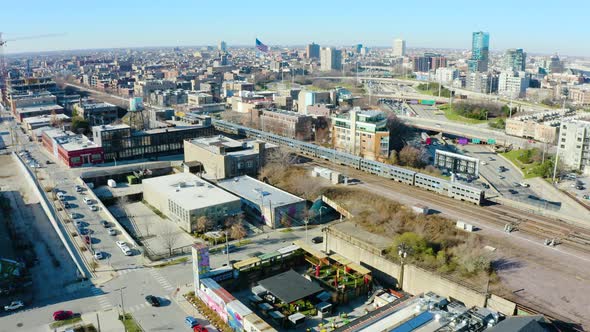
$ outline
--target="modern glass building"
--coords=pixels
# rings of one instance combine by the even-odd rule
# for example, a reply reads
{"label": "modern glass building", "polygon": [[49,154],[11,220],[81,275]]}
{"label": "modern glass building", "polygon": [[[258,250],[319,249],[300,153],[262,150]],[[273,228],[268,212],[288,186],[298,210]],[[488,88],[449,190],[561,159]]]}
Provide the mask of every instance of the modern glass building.
{"label": "modern glass building", "polygon": [[489,33],[480,31],[476,32],[473,32],[472,43],[472,55],[470,60],[468,60],[468,68],[470,72],[485,72],[488,70],[489,54]]}
{"label": "modern glass building", "polygon": [[504,61],[504,69],[510,71],[524,71],[526,64],[526,53],[521,49],[508,49],[505,54]]}

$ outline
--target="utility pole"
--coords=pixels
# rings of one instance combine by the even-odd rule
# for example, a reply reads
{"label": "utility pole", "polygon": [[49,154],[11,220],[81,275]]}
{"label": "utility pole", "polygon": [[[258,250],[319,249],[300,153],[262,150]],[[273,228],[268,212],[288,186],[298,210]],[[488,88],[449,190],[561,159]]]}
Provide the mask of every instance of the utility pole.
{"label": "utility pole", "polygon": [[229,246],[228,235],[228,231],[226,228],[225,232],[226,246],[227,263],[229,265],[230,260],[229,251]]}
{"label": "utility pole", "polygon": [[306,217],[304,221],[305,227],[305,242],[307,245],[308,241],[308,225],[309,221],[307,217]]}

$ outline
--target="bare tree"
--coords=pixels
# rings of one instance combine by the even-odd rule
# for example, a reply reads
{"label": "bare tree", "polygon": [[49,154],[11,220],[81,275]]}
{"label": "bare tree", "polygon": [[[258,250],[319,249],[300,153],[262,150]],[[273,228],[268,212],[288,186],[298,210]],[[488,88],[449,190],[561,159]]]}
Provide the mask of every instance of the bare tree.
{"label": "bare tree", "polygon": [[210,224],[209,218],[208,218],[205,216],[201,216],[197,219],[196,224],[196,231],[199,233],[203,233],[207,231]]}
{"label": "bare tree", "polygon": [[287,214],[286,213],[281,216],[280,223],[283,227],[287,228],[291,227],[291,220]]}
{"label": "bare tree", "polygon": [[179,239],[179,231],[172,227],[167,227],[164,231],[160,233],[160,237],[162,238],[164,244],[165,250],[166,248],[169,252],[169,257],[172,256],[172,250],[178,241]]}
{"label": "bare tree", "polygon": [[242,222],[236,222],[231,226],[230,231],[231,238],[238,239],[239,244],[240,243],[242,239],[246,236],[247,232]]}

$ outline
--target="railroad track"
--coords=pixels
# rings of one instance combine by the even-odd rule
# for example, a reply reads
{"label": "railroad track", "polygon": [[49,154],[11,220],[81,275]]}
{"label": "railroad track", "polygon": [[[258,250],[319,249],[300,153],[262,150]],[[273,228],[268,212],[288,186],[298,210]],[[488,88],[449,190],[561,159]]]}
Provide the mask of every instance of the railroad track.
{"label": "railroad track", "polygon": [[348,174],[366,183],[388,188],[394,191],[406,193],[418,198],[426,203],[450,209],[485,223],[497,225],[503,227],[507,224],[512,224],[517,226],[520,232],[533,235],[543,239],[558,239],[561,244],[581,251],[590,253],[590,230],[562,221],[527,213],[514,208],[498,205],[487,206],[483,207],[459,201],[416,187],[411,186],[391,180],[387,180],[353,169],[321,160],[315,160],[307,165],[315,165],[340,171],[344,174]]}

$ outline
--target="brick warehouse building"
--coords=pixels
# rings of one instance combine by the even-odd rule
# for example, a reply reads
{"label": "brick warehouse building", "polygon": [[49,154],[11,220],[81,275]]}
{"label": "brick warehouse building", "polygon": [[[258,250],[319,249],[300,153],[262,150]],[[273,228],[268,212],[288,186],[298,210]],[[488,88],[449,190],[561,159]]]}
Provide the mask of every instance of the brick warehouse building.
{"label": "brick warehouse building", "polygon": [[104,162],[104,155],[103,148],[97,145],[84,136],[68,131],[64,131],[60,129],[52,129],[44,132],[42,136],[42,144],[54,157],[69,167],[78,167],[84,165],[99,164]]}

